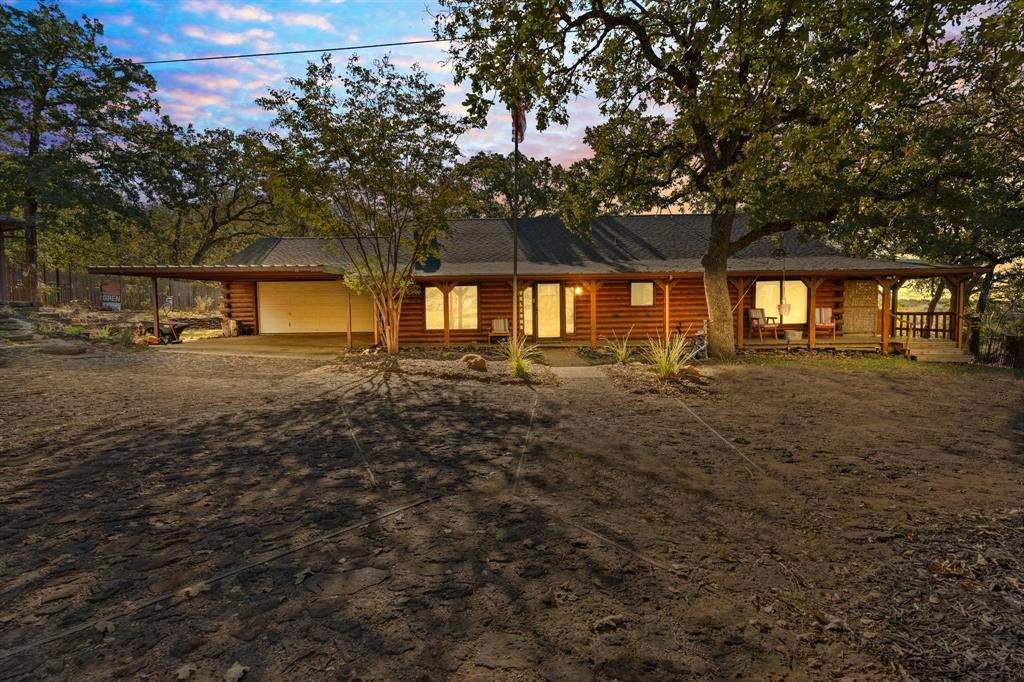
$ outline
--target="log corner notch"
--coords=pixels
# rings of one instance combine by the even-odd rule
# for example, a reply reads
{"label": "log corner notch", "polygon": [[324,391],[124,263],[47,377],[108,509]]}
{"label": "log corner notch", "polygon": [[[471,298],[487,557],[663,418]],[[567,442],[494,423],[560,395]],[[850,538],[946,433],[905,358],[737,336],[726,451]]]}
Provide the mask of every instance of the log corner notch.
{"label": "log corner notch", "polygon": [[808,350],[814,350],[816,342],[817,316],[817,289],[825,282],[825,277],[811,277],[802,279],[802,280],[807,289],[807,328]]}
{"label": "log corner notch", "polygon": [[602,287],[602,282],[595,280],[587,280],[579,282],[581,286],[588,295],[590,304],[589,309],[590,347],[597,348],[597,291]]}
{"label": "log corner notch", "polygon": [[899,284],[900,280],[893,278],[876,277],[875,279],[882,289],[882,302],[880,330],[881,340],[881,349],[883,354],[888,354],[889,350],[892,325],[891,320],[893,312],[891,309],[893,287]]}
{"label": "log corner notch", "polygon": [[731,278],[730,282],[737,292],[736,317],[735,323],[736,331],[736,344],[737,348],[742,348],[744,344],[745,329],[744,331],[746,297],[750,286],[752,285],[752,280],[748,278]]}

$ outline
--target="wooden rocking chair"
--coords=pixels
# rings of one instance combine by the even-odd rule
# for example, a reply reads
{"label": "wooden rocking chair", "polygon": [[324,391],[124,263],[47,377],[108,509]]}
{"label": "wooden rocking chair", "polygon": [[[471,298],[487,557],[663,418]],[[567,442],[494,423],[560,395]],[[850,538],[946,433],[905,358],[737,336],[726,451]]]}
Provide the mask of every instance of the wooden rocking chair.
{"label": "wooden rocking chair", "polygon": [[837,325],[835,316],[831,307],[817,307],[815,313],[815,331],[818,332],[820,331],[831,332],[832,340],[836,340],[836,329]]}
{"label": "wooden rocking chair", "polygon": [[779,325],[774,322],[775,318],[767,318],[763,308],[752,308],[748,310],[751,334],[752,336],[755,330],[758,333],[760,340],[764,340],[764,332],[767,331],[771,332],[777,341],[778,337]]}
{"label": "wooden rocking chair", "polygon": [[495,319],[492,319],[489,335],[489,340],[492,341],[496,338],[503,339],[511,336],[509,319],[504,318],[499,318]]}

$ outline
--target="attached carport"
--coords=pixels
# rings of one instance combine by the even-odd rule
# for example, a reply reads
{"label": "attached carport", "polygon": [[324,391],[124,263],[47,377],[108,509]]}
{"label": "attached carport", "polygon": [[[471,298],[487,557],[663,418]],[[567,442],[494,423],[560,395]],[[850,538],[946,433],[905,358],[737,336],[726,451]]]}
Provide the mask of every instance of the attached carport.
{"label": "attached carport", "polygon": [[376,334],[372,305],[369,295],[352,292],[343,283],[337,272],[328,272],[321,266],[237,265],[189,266],[158,265],[154,266],[113,266],[89,267],[92,274],[143,277],[151,278],[153,285],[153,330],[159,336],[160,308],[157,284],[160,278],[222,282],[227,293],[225,308],[229,316],[244,313],[255,334],[344,334],[349,347],[353,346],[353,335]]}

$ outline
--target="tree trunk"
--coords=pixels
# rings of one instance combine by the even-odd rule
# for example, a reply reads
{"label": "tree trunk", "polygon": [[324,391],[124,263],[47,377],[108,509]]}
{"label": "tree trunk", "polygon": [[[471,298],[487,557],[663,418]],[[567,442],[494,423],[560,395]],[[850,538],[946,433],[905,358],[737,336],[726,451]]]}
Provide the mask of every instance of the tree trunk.
{"label": "tree trunk", "polygon": [[983,316],[987,310],[987,303],[989,299],[993,282],[994,274],[994,264],[982,275],[977,302],[975,308],[975,314],[972,319],[968,346],[969,352],[976,356],[980,351],[980,331],[981,321]]}
{"label": "tree trunk", "polygon": [[705,292],[708,314],[707,342],[709,355],[714,358],[723,359],[735,357],[735,344],[731,300],[727,275],[727,266],[735,214],[735,210],[730,207],[724,210],[719,209],[712,214],[708,250],[702,259]]}
{"label": "tree trunk", "polygon": [[922,338],[930,338],[933,324],[933,317],[939,302],[945,290],[945,281],[940,279],[938,285],[933,293],[928,306],[928,315],[926,321],[926,326],[922,334]]}

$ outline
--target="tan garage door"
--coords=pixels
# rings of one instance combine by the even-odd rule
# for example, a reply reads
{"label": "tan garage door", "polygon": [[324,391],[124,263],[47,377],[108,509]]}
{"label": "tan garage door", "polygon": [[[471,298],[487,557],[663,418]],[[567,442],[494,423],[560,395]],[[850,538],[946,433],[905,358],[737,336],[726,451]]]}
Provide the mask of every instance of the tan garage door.
{"label": "tan garage door", "polygon": [[[348,319],[347,308],[350,292],[340,281],[317,281],[313,282],[257,282],[258,320],[260,333],[311,333],[346,332]],[[365,294],[352,294],[352,326],[354,332],[372,332],[372,320],[370,298]]]}

